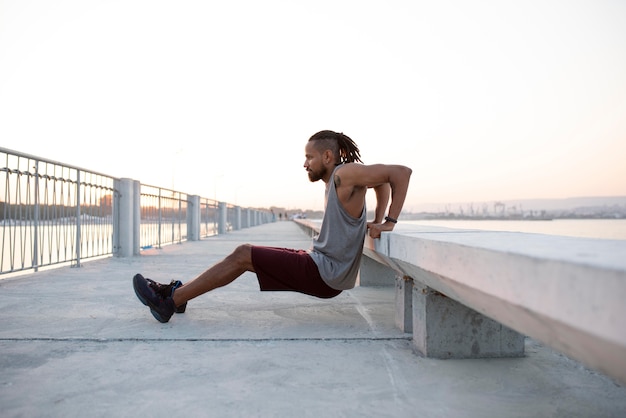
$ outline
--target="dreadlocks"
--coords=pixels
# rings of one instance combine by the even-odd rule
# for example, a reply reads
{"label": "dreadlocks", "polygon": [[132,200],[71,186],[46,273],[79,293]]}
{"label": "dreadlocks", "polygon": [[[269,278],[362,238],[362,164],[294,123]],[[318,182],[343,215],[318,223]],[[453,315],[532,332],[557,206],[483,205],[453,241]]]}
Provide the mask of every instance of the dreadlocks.
{"label": "dreadlocks", "polygon": [[359,149],[353,140],[343,133],[339,133],[329,130],[323,130],[313,135],[308,141],[317,141],[316,148],[320,150],[330,149],[333,153],[338,164],[343,163],[362,162]]}

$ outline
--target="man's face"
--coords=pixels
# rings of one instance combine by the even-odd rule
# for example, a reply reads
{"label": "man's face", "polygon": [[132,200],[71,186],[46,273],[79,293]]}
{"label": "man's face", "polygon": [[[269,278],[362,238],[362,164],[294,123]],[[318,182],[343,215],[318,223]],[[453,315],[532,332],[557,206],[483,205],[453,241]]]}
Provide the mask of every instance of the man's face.
{"label": "man's face", "polygon": [[307,171],[309,178],[311,182],[315,182],[321,179],[323,179],[327,172],[327,170],[322,161],[322,153],[317,150],[314,146],[312,141],[308,141],[306,145],[305,150],[305,158],[304,167]]}

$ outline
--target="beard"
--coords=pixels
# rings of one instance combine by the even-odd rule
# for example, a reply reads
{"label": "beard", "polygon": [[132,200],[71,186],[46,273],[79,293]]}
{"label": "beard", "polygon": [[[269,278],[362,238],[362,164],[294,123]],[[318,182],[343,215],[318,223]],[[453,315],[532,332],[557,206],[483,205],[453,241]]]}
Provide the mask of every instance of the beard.
{"label": "beard", "polygon": [[317,171],[313,170],[308,170],[308,175],[309,179],[311,182],[315,182],[322,179],[326,175],[327,171],[326,167],[322,167],[322,169]]}

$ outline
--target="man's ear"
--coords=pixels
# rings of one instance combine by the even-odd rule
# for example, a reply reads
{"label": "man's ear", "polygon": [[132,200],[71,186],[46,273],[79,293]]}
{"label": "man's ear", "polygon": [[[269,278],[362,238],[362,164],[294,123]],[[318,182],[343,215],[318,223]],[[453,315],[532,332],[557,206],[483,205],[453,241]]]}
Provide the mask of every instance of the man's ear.
{"label": "man's ear", "polygon": [[328,149],[324,151],[323,156],[323,160],[324,164],[328,164],[332,162],[334,158],[333,153],[330,149]]}

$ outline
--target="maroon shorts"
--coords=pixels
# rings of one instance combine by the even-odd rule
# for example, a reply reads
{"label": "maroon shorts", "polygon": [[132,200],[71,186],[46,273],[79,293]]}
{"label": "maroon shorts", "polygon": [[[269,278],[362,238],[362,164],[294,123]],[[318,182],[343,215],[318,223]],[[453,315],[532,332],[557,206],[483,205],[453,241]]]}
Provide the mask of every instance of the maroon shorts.
{"label": "maroon shorts", "polygon": [[342,290],[337,290],[330,287],[324,282],[319,273],[317,266],[307,251],[273,247],[252,246],[251,251],[252,262],[262,291],[294,291],[321,298],[331,298],[340,294]]}

